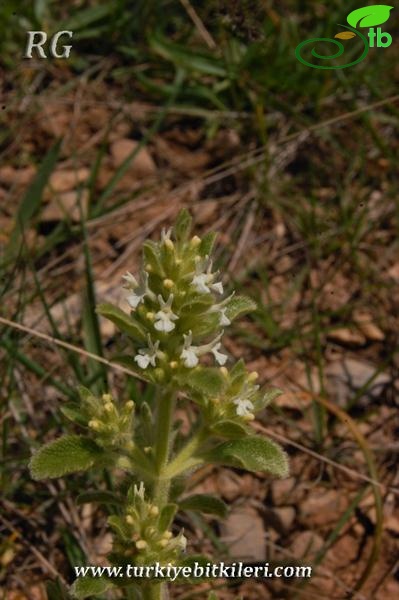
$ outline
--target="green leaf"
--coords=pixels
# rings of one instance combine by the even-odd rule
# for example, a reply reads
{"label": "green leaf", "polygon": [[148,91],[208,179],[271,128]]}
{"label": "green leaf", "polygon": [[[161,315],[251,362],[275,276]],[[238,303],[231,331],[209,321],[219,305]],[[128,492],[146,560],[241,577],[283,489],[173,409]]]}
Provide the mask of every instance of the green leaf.
{"label": "green leaf", "polygon": [[179,503],[179,508],[182,510],[189,510],[203,513],[216,515],[222,518],[226,517],[228,508],[224,502],[218,498],[207,494],[196,494],[182,499]]}
{"label": "green leaf", "polygon": [[223,438],[232,439],[237,439],[247,435],[248,433],[248,427],[246,427],[242,424],[231,420],[224,420],[218,422],[211,426],[211,431],[215,434]]}
{"label": "green leaf", "polygon": [[217,234],[213,232],[209,232],[202,238],[201,243],[198,250],[199,254],[203,257],[211,255],[213,248],[217,235]]}
{"label": "green leaf", "polygon": [[215,593],[214,592],[210,592],[210,594],[208,596],[208,600],[218,600],[218,599]]}
{"label": "green leaf", "polygon": [[87,426],[87,419],[82,413],[78,404],[74,403],[74,404],[70,403],[60,407],[61,412],[66,418],[75,423],[82,426]]}
{"label": "green leaf", "polygon": [[287,476],[289,471],[287,455],[281,448],[281,447],[269,439],[257,436],[253,436],[237,440],[226,442],[218,446],[202,456],[206,461],[244,469],[255,472],[259,471],[268,472],[279,477],[283,477]]}
{"label": "green leaf", "polygon": [[6,250],[7,255],[18,251],[22,240],[23,233],[28,226],[32,218],[39,209],[41,204],[43,191],[54,168],[58,159],[61,143],[61,139],[52,146],[46,155],[34,179],[23,198],[16,215],[15,219],[16,225],[11,235],[9,243]]}
{"label": "green leaf", "polygon": [[176,44],[159,35],[154,35],[149,38],[151,48],[163,58],[170,61],[175,65],[191,72],[195,71],[209,75],[213,75],[221,77],[227,77],[227,72],[223,64],[213,56],[202,54],[197,51],[188,51],[186,46]]}
{"label": "green leaf", "polygon": [[182,375],[178,376],[179,381],[196,391],[210,396],[214,396],[221,392],[224,384],[224,378],[218,369],[209,367],[197,367],[194,369],[190,369]]}
{"label": "green leaf", "polygon": [[108,524],[117,534],[117,535],[123,539],[129,539],[129,528],[126,522],[120,517],[116,515],[112,515],[107,519]]}
{"label": "green leaf", "polygon": [[139,323],[133,318],[135,317],[129,315],[116,306],[108,303],[104,303],[97,306],[96,312],[113,322],[120,330],[136,340],[144,341],[146,338],[145,332]]}
{"label": "green leaf", "polygon": [[112,492],[108,491],[99,491],[93,490],[79,494],[76,500],[77,504],[84,504],[93,502],[103,504],[115,505],[119,506],[124,504],[123,498]]}
{"label": "green leaf", "polygon": [[190,235],[192,226],[192,219],[187,209],[181,209],[178,215],[173,229],[175,238],[178,241],[186,241]]}
{"label": "green leaf", "polygon": [[387,5],[371,5],[354,10],[347,16],[347,21],[351,27],[373,27],[385,23],[390,18],[390,11],[395,7]]}
{"label": "green leaf", "polygon": [[158,524],[160,531],[165,531],[169,529],[172,523],[178,508],[177,504],[173,503],[169,503],[162,508],[159,519]]}
{"label": "green leaf", "polygon": [[281,390],[277,388],[273,388],[264,392],[263,397],[258,401],[257,402],[256,406],[256,410],[260,410],[264,408],[277,398],[279,396],[283,393],[282,390]]}
{"label": "green leaf", "polygon": [[71,600],[72,597],[62,582],[58,579],[54,582],[50,581],[46,583],[47,600]]}
{"label": "green leaf", "polygon": [[71,592],[73,596],[79,600],[82,600],[91,596],[104,593],[115,585],[109,580],[102,578],[83,577],[78,579],[77,579],[71,587]]}
{"label": "green leaf", "polygon": [[226,315],[231,321],[241,315],[254,311],[257,307],[256,303],[251,299],[245,296],[233,296],[229,302],[226,307]]}
{"label": "green leaf", "polygon": [[67,20],[62,23],[62,29],[75,31],[86,27],[110,15],[116,9],[111,1],[110,3],[90,7],[86,9],[78,11]]}
{"label": "green leaf", "polygon": [[29,465],[32,478],[36,480],[59,477],[78,471],[84,471],[92,467],[97,460],[104,455],[102,451],[92,440],[81,436],[73,435],[67,435],[46,444],[33,454]]}

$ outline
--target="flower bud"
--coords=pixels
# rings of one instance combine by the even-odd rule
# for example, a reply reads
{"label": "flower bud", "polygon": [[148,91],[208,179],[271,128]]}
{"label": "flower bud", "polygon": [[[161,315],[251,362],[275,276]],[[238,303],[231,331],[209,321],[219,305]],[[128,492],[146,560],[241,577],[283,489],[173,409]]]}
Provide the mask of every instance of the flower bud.
{"label": "flower bud", "polygon": [[150,511],[151,516],[155,516],[155,517],[159,515],[159,508],[155,505],[151,505],[149,513]]}
{"label": "flower bud", "polygon": [[141,540],[141,539],[136,542],[136,548],[139,550],[143,550],[147,548],[147,542],[145,540]]}
{"label": "flower bud", "polygon": [[163,282],[163,284],[166,289],[170,289],[174,287],[174,282],[170,279],[165,279]]}
{"label": "flower bud", "polygon": [[125,521],[126,519],[126,522],[130,525],[134,525],[135,521],[134,517],[131,515],[127,515]]}
{"label": "flower bud", "polygon": [[201,239],[197,236],[196,235],[191,239],[190,244],[193,247],[198,247],[201,243]]}
{"label": "flower bud", "polygon": [[156,368],[154,371],[154,374],[157,381],[163,381],[165,374],[164,370],[160,368]]}

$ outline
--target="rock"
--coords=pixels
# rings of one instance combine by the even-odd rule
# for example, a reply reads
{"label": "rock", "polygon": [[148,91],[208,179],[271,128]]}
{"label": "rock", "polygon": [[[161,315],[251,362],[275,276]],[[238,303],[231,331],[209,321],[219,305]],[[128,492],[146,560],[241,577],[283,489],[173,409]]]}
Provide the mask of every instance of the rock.
{"label": "rock", "polygon": [[229,514],[227,518],[221,523],[222,541],[228,546],[230,557],[242,560],[264,561],[266,558],[266,539],[263,520],[256,509],[247,505],[234,508]]}
{"label": "rock", "polygon": [[328,332],[327,336],[329,340],[351,346],[361,346],[365,344],[366,338],[364,334],[352,328],[338,328]]}
{"label": "rock", "polygon": [[336,522],[337,517],[344,509],[346,504],[345,499],[338,491],[312,488],[307,498],[300,504],[300,515],[302,523],[309,525],[325,525],[332,522]]}
{"label": "rock", "polygon": [[217,484],[220,495],[229,502],[232,502],[236,499],[241,495],[241,487],[239,478],[232,472],[227,470],[221,470],[219,474],[218,473]]}
{"label": "rock", "polygon": [[280,523],[282,532],[287,533],[291,528],[294,522],[296,516],[296,512],[293,506],[284,506],[274,510],[276,516]]}
{"label": "rock", "polygon": [[36,172],[35,166],[31,165],[23,168],[17,169],[9,165],[6,165],[0,169],[0,183],[7,185],[5,186],[20,185],[26,185],[30,183],[34,176]]}
{"label": "rock", "polygon": [[[133,159],[129,167],[129,170],[139,176],[147,176],[153,174],[156,170],[156,166],[154,161],[148,150],[148,148],[144,146]],[[118,168],[137,147],[138,143],[136,140],[126,139],[120,139],[112,143],[110,149],[111,154],[114,167]]]}
{"label": "rock", "polygon": [[42,212],[42,221],[59,221],[70,218],[69,219],[76,222],[80,221],[80,213],[79,202],[81,203],[83,215],[87,215],[89,195],[88,190],[82,190],[81,192],[75,191],[71,191],[56,195],[48,205],[44,209]]}
{"label": "rock", "polygon": [[[367,362],[349,358],[340,361],[336,361],[329,364],[326,370],[326,390],[328,395],[340,406],[345,406],[354,393],[365,385],[368,380],[375,374],[376,367]],[[379,373],[370,385],[364,395],[359,400],[359,404],[364,405],[369,400],[375,400],[380,398],[385,387],[390,384],[391,379],[389,375],[384,373]]]}
{"label": "rock", "polygon": [[366,337],[368,339],[372,341],[383,341],[385,338],[384,332],[375,324],[373,320],[373,316],[367,311],[362,310],[354,311],[354,320],[358,326],[360,330]]}
{"label": "rock", "polygon": [[289,477],[289,478],[278,480],[273,481],[271,485],[271,490],[272,498],[274,506],[279,506],[285,504],[289,501],[296,484],[296,481],[294,477]]}
{"label": "rock", "polygon": [[76,188],[80,184],[84,183],[88,178],[90,173],[89,169],[83,167],[75,170],[58,170],[53,173],[50,177],[49,181],[49,185],[52,192],[64,192],[72,190]]}
{"label": "rock", "polygon": [[290,549],[294,557],[299,560],[306,558],[314,557],[317,553],[324,545],[324,541],[322,537],[316,533],[309,530],[307,530],[299,533],[295,538],[292,544]]}

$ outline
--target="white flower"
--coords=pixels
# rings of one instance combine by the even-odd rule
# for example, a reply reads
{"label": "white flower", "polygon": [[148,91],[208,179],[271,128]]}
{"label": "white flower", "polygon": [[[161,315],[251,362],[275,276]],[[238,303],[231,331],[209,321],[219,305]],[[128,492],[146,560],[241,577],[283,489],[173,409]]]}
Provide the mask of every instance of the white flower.
{"label": "white flower", "polygon": [[192,368],[198,365],[199,359],[197,354],[198,348],[191,345],[192,339],[192,333],[190,330],[188,335],[183,335],[184,339],[184,344],[183,349],[179,357],[183,360],[185,366],[188,368]]}
{"label": "white flower", "polygon": [[164,243],[171,238],[172,228],[169,228],[167,231],[164,227],[161,232],[161,243]]}
{"label": "white flower", "polygon": [[198,262],[196,266],[196,273],[191,282],[191,285],[193,285],[198,293],[210,293],[212,290],[220,294],[223,294],[223,285],[221,282],[213,283],[214,280],[218,273],[212,273],[212,262],[209,263],[206,273],[201,272],[202,268],[201,262]]}
{"label": "white flower", "polygon": [[173,294],[170,294],[169,299],[165,302],[160,294],[158,297],[158,300],[160,304],[161,308],[155,315],[155,321],[154,326],[156,330],[167,333],[173,330],[175,327],[174,321],[178,320],[178,316],[174,314],[171,308],[173,300]]}
{"label": "white flower", "polygon": [[183,552],[185,552],[187,547],[187,538],[181,533],[178,538],[178,542],[180,547]]}
{"label": "white flower", "polygon": [[190,330],[187,336],[183,334],[184,340],[184,345],[180,357],[183,361],[185,366],[188,368],[192,368],[198,365],[199,361],[199,357],[209,352],[212,352],[218,364],[223,365],[226,363],[228,357],[220,352],[219,351],[221,344],[219,341],[222,336],[222,333],[217,336],[213,341],[208,344],[197,346],[192,346],[192,333]]}
{"label": "white flower", "polygon": [[141,500],[144,500],[145,490],[144,483],[142,482],[141,481],[139,486],[138,487],[135,483],[133,488],[134,492],[134,496],[136,496],[140,497]]}
{"label": "white flower", "polygon": [[252,402],[246,398],[237,397],[233,402],[237,405],[236,411],[237,415],[243,417],[253,413],[254,406]]}
{"label": "white flower", "polygon": [[226,310],[228,309],[224,308],[220,310],[220,319],[219,324],[222,326],[227,326],[231,324],[231,322],[229,318],[227,317],[226,312]]}
{"label": "white flower", "polygon": [[155,300],[155,295],[151,291],[148,286],[148,272],[143,271],[141,275],[141,280],[139,284],[137,280],[132,274],[128,272],[123,278],[125,282],[124,288],[132,292],[127,298],[127,301],[132,308],[136,309],[139,304],[144,300],[145,296],[148,296]]}
{"label": "white flower", "polygon": [[134,358],[140,368],[145,369],[150,365],[154,367],[156,366],[156,358],[159,345],[159,340],[154,344],[153,344],[150,336],[148,336],[148,348],[138,350],[138,354]]}
{"label": "white flower", "polygon": [[221,348],[221,344],[219,341],[211,350],[211,351],[214,356],[217,363],[222,366],[226,363],[228,357],[224,354],[220,352],[219,353],[219,348]]}

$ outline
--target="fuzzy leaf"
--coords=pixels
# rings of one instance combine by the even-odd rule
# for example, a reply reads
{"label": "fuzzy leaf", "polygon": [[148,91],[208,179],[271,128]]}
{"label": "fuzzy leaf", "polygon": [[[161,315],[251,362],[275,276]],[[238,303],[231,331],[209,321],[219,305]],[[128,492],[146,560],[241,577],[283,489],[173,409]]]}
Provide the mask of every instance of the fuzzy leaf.
{"label": "fuzzy leaf", "polygon": [[58,477],[78,471],[84,471],[90,468],[103,454],[102,450],[91,440],[82,436],[72,435],[67,435],[46,444],[33,454],[29,465],[32,478],[36,480]]}
{"label": "fuzzy leaf", "polygon": [[224,382],[224,378],[218,369],[209,367],[195,367],[197,368],[188,370],[183,374],[178,377],[179,381],[183,384],[193,389],[194,391],[211,396],[217,395],[222,389]]}
{"label": "fuzzy leaf", "polygon": [[373,27],[385,23],[390,18],[390,11],[395,7],[387,5],[371,5],[354,10],[347,16],[347,21],[351,27]]}
{"label": "fuzzy leaf", "polygon": [[216,233],[210,232],[209,232],[202,238],[201,243],[198,250],[199,254],[203,257],[211,255],[213,248],[217,235]]}
{"label": "fuzzy leaf", "polygon": [[96,312],[114,323],[118,328],[118,329],[132,338],[141,341],[146,339],[146,335],[145,332],[141,326],[134,318],[126,313],[116,306],[108,303],[104,303],[97,306]]}
{"label": "fuzzy leaf", "polygon": [[169,503],[164,506],[161,511],[159,518],[158,524],[160,531],[165,531],[169,529],[172,523],[178,508],[177,504],[173,503]]}
{"label": "fuzzy leaf", "polygon": [[248,428],[241,424],[231,420],[224,420],[218,422],[211,426],[211,431],[215,434],[223,438],[232,439],[236,439],[241,438],[248,434]]}
{"label": "fuzzy leaf", "polygon": [[164,276],[164,270],[160,258],[159,249],[156,243],[151,240],[147,240],[143,245],[143,251],[145,263],[151,265],[152,271],[160,276]]}
{"label": "fuzzy leaf", "polygon": [[179,508],[182,510],[189,510],[209,514],[213,514],[223,518],[227,516],[227,505],[223,501],[216,497],[206,494],[196,494],[182,499],[179,503]]}
{"label": "fuzzy leaf", "polygon": [[232,320],[242,315],[256,310],[257,306],[255,302],[249,298],[245,296],[233,296],[229,302],[226,307],[226,316],[231,320]]}
{"label": "fuzzy leaf", "polygon": [[75,423],[82,426],[87,426],[87,420],[81,411],[79,405],[70,403],[63,406],[61,406],[60,409],[62,413],[66,418]]}
{"label": "fuzzy leaf", "polygon": [[263,409],[283,393],[280,389],[276,388],[272,388],[272,389],[266,391],[261,399],[257,404],[256,409],[259,410]]}
{"label": "fuzzy leaf", "polygon": [[181,209],[177,217],[176,222],[174,226],[174,233],[176,240],[183,241],[187,240],[191,232],[192,224],[192,219],[187,209]]}
{"label": "fuzzy leaf", "polygon": [[120,517],[116,515],[109,516],[107,521],[109,526],[117,533],[117,535],[123,539],[129,539],[129,528],[125,521]]}
{"label": "fuzzy leaf", "polygon": [[287,456],[280,446],[269,439],[257,436],[253,436],[237,440],[226,442],[218,446],[211,451],[202,456],[207,461],[245,469],[254,472],[259,471],[268,472],[277,476],[284,477],[288,475],[288,463]]}
{"label": "fuzzy leaf", "polygon": [[108,590],[114,585],[110,580],[98,577],[94,578],[90,577],[82,577],[75,581],[71,588],[71,592],[73,596],[79,600],[82,600],[91,596],[105,593]]}

